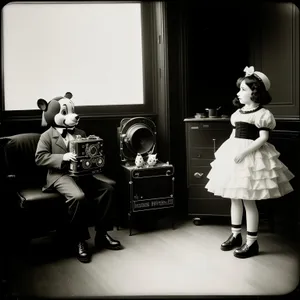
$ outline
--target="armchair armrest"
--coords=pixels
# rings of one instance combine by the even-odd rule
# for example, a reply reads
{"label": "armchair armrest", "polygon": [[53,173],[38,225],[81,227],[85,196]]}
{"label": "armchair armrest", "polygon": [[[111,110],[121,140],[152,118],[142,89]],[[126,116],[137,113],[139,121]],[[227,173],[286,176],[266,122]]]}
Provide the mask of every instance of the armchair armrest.
{"label": "armchair armrest", "polygon": [[8,193],[14,193],[14,192],[18,193],[19,185],[18,181],[17,180],[17,176],[14,174],[6,174],[5,177],[5,188]]}

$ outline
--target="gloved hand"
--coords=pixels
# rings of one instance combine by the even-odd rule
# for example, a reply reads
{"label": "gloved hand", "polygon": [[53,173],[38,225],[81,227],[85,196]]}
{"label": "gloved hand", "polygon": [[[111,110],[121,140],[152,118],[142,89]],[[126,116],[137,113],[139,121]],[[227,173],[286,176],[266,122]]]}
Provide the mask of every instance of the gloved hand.
{"label": "gloved hand", "polygon": [[63,161],[71,161],[76,162],[77,158],[77,155],[71,152],[67,152],[69,153],[65,153],[63,156]]}

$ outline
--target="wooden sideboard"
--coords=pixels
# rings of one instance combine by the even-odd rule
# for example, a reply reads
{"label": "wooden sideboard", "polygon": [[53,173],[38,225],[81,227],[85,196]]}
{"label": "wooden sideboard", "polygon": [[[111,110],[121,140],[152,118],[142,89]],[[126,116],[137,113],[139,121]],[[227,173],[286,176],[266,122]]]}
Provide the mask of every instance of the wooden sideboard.
{"label": "wooden sideboard", "polygon": [[202,119],[188,118],[184,119],[186,136],[187,170],[188,205],[188,215],[192,217],[215,216],[230,216],[230,200],[215,196],[206,190],[205,186],[208,181],[207,176],[211,168],[210,164],[214,159],[214,153],[226,139],[228,139],[231,133],[232,129],[229,118],[204,118]]}

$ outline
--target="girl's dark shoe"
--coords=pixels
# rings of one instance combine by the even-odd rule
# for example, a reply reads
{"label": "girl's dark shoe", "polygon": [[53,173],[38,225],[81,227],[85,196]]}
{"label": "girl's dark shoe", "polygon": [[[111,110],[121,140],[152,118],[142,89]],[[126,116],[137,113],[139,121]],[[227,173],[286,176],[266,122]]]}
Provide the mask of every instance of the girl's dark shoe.
{"label": "girl's dark shoe", "polygon": [[221,250],[226,251],[232,250],[233,249],[242,245],[242,237],[240,233],[235,237],[233,236],[233,232],[225,242],[221,244]]}
{"label": "girl's dark shoe", "polygon": [[245,242],[245,244],[238,248],[234,251],[234,256],[238,258],[247,258],[258,254],[259,252],[259,246],[257,240],[250,246],[248,246]]}

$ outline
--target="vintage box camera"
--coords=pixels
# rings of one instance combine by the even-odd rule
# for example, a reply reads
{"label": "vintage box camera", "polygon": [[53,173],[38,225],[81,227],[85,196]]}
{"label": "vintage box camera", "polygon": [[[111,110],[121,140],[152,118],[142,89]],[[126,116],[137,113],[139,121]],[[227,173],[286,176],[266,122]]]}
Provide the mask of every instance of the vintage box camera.
{"label": "vintage box camera", "polygon": [[71,176],[79,176],[95,174],[101,172],[103,167],[105,163],[105,157],[103,151],[103,140],[97,136],[93,135],[87,136],[89,137],[84,138],[79,135],[77,135],[75,139],[70,142],[70,152],[71,152],[77,155],[77,162],[70,162],[69,172]]}

